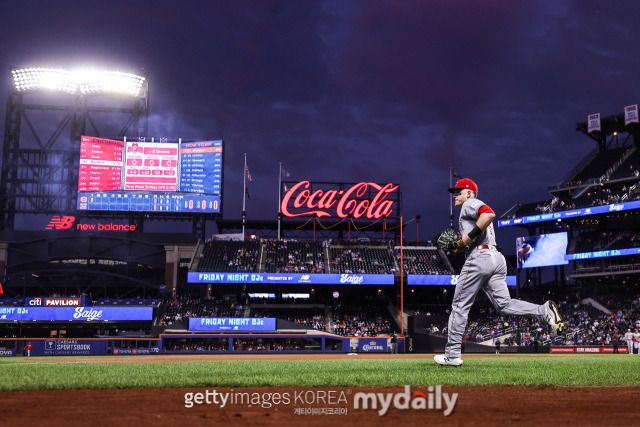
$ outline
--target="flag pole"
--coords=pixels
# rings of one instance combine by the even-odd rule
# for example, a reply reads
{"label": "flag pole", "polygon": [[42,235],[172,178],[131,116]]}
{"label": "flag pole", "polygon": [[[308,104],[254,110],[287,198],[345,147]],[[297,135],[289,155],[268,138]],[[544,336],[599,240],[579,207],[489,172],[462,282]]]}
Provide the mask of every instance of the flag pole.
{"label": "flag pole", "polygon": [[279,177],[278,184],[278,219],[277,224],[278,230],[277,237],[279,241],[281,238],[281,199],[282,195],[281,194],[282,184],[281,180],[282,176],[282,162],[279,162],[279,166],[278,177]]}
{"label": "flag pole", "polygon": [[[453,197],[449,197],[450,217],[450,229],[454,230],[454,224],[453,203]],[[449,188],[453,188],[453,181],[452,183],[453,175],[453,170],[451,166],[450,165],[449,184]]]}
{"label": "flag pole", "polygon": [[404,272],[403,245],[403,219],[400,215],[400,312],[401,316],[400,321],[401,331],[400,336],[404,337]]}
{"label": "flag pole", "polygon": [[242,218],[242,229],[243,241],[245,238],[245,231],[246,211],[246,193],[247,189],[246,187],[247,169],[247,157],[245,152],[244,154],[244,158],[243,179],[243,195]]}

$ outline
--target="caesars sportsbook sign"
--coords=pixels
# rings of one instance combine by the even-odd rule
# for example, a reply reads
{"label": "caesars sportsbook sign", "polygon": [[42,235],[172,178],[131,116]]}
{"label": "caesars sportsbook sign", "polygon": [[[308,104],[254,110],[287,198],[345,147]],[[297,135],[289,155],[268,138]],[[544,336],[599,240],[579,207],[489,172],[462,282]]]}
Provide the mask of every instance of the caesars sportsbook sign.
{"label": "caesars sportsbook sign", "polygon": [[341,219],[348,218],[367,220],[375,220],[389,217],[397,208],[399,200],[399,186],[391,183],[381,185],[373,182],[362,182],[354,184],[334,183],[312,183],[308,181],[301,181],[296,183],[284,183],[284,193],[281,203],[281,211],[283,216],[291,218],[309,216],[315,216],[319,218],[337,218]]}

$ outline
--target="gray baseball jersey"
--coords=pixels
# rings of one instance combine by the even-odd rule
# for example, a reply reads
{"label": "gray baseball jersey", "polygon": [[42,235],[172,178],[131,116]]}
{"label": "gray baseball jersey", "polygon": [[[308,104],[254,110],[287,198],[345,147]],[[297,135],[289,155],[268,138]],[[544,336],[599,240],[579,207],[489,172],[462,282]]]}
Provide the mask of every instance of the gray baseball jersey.
{"label": "gray baseball jersey", "polygon": [[[479,211],[482,206],[488,206],[483,202],[481,200],[472,198],[464,202],[461,208],[459,220],[459,225],[460,233],[467,234],[473,230],[480,215]],[[472,246],[474,247],[480,245],[487,245],[496,246],[495,232],[492,224],[488,224],[490,225],[479,235],[474,240]]]}
{"label": "gray baseball jersey", "polygon": [[[493,306],[502,314],[533,317],[544,320],[545,306],[514,299],[511,299],[506,283],[506,276],[507,270],[505,258],[496,248],[495,231],[491,223],[481,234],[477,236],[467,253],[467,258],[458,278],[452,304],[452,308],[448,325],[448,340],[445,350],[445,355],[450,358],[461,357],[461,345],[467,322],[469,311],[480,289],[486,293]],[[482,211],[493,212],[489,207],[482,209],[485,204],[477,199],[469,199],[462,204],[459,222],[460,232],[467,235],[475,226]],[[489,245],[486,247],[478,247],[482,245]]]}

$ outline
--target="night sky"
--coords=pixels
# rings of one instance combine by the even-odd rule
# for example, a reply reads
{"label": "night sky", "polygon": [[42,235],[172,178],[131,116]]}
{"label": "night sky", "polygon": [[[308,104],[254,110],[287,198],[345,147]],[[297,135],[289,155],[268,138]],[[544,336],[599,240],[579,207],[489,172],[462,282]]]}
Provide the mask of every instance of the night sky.
{"label": "night sky", "polygon": [[[226,143],[225,183],[225,218],[241,218],[244,152],[253,177],[247,209],[248,219],[276,219],[279,161],[291,175],[290,180],[394,182],[402,186],[404,219],[421,215],[420,237],[431,237],[449,225],[449,167],[479,183],[480,197],[500,215],[516,203],[549,199],[547,187],[558,182],[597,144],[574,128],[590,113],[601,112],[603,117],[622,113],[625,105],[639,103],[640,51],[640,10],[636,1],[371,1],[113,1],[3,1],[1,10],[0,92],[4,107],[11,67],[58,67],[70,70],[89,67],[147,74],[150,84],[149,136],[191,139],[223,139]],[[504,242],[498,229],[498,242],[511,249],[513,240]]]}

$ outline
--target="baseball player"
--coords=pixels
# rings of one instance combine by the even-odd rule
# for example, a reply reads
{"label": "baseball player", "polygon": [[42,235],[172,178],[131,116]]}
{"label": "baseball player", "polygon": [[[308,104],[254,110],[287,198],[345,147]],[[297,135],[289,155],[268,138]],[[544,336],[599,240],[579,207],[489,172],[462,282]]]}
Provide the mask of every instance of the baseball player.
{"label": "baseball player", "polygon": [[634,341],[634,346],[636,350],[636,354],[639,354],[640,356],[640,333],[637,327],[633,335]]}
{"label": "baseball player", "polygon": [[626,332],[624,337],[627,344],[628,350],[628,354],[633,354],[634,340],[634,333],[631,332],[631,329],[627,329],[629,330]]}
{"label": "baseball player", "polygon": [[459,366],[463,363],[461,356],[461,345],[466,326],[469,311],[480,288],[484,291],[495,308],[502,314],[535,317],[548,323],[557,331],[563,327],[558,308],[554,302],[550,301],[540,305],[510,298],[506,283],[507,266],[504,256],[497,250],[494,230],[492,222],[496,214],[490,207],[477,198],[478,186],[470,179],[464,178],[459,180],[453,188],[447,190],[454,194],[456,208],[460,206],[459,229],[462,236],[456,244],[456,251],[467,250],[466,260],[458,278],[452,304],[452,308],[448,323],[448,339],[444,355],[437,355],[433,358],[438,365]]}

